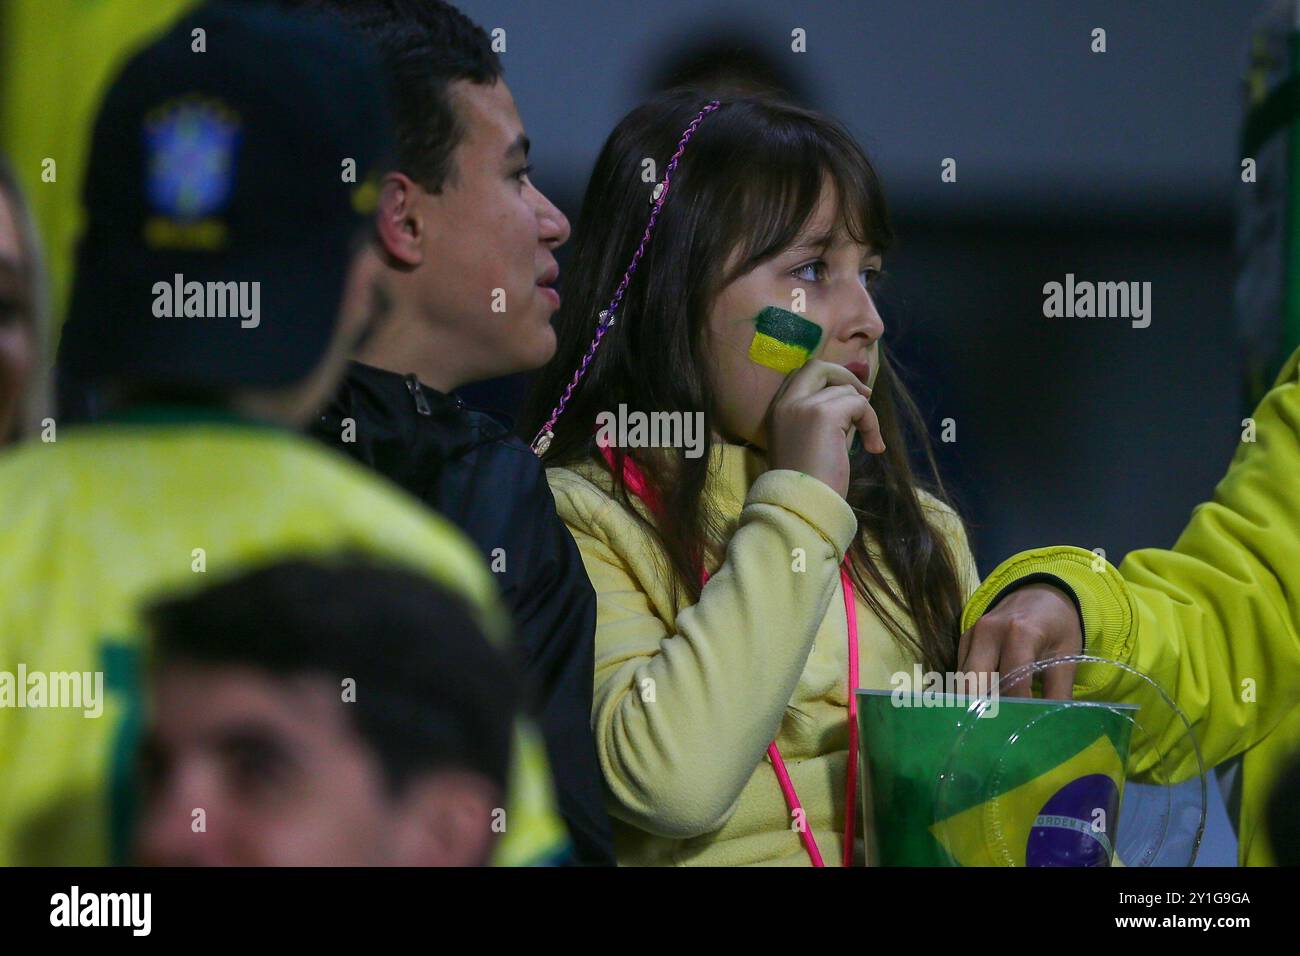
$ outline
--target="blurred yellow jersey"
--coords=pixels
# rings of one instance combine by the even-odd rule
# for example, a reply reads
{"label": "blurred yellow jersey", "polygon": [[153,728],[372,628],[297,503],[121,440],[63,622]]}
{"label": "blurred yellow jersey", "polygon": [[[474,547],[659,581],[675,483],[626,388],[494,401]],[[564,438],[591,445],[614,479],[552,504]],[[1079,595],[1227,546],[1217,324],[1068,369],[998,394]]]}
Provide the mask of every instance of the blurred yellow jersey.
{"label": "blurred yellow jersey", "polygon": [[[102,673],[101,709],[37,706],[0,693],[0,848],[0,865],[93,865],[128,862],[134,815],[134,746],[143,721],[140,609],[158,594],[196,588],[252,565],[290,557],[321,558],[351,550],[420,570],[476,606],[493,640],[505,640],[507,624],[491,577],[474,547],[449,523],[361,467],[302,436],[213,413],[152,409],[114,423],[72,428],[52,442],[31,441],[0,456],[0,674]],[[569,838],[557,813],[545,754],[533,729],[521,721],[501,838],[494,859],[498,865],[549,863],[565,855]]]}
{"label": "blurred yellow jersey", "polygon": [[106,89],[128,57],[156,37],[196,4],[198,0],[0,0],[0,152],[7,153],[27,196],[44,242],[57,322],[61,317],[71,277],[73,248],[81,227],[80,188],[88,156],[93,122]]}

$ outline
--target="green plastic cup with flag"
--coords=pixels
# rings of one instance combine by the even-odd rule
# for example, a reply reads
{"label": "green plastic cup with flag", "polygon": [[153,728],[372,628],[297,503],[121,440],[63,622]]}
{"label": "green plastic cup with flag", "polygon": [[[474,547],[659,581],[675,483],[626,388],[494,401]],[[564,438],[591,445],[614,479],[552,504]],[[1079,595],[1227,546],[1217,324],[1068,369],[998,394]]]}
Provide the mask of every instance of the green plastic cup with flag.
{"label": "green plastic cup with flag", "polygon": [[1107,866],[1113,864],[1135,708],[1128,705],[1021,698],[973,699],[954,695],[866,690],[858,692],[863,804],[869,864],[888,866]]}

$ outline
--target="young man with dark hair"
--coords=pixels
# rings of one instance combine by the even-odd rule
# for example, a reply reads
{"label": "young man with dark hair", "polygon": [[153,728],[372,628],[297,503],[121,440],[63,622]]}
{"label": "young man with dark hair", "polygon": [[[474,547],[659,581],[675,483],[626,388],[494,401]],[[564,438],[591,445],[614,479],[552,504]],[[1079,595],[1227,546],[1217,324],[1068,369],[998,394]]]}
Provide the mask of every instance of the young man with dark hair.
{"label": "young man with dark hair", "polygon": [[379,52],[394,92],[397,159],[380,184],[377,229],[391,289],[391,317],[355,355],[341,390],[312,429],[314,434],[388,476],[460,526],[487,556],[514,618],[538,717],[557,782],[560,805],[581,863],[613,864],[612,838],[590,726],[595,598],[575,544],[559,518],[539,461],[502,420],[466,408],[453,391],[468,384],[538,368],[554,354],[556,340],[549,319],[559,304],[553,251],[569,237],[569,222],[529,181],[528,139],[486,32],[450,5],[436,0],[314,0],[306,6],[334,10]]}
{"label": "young man with dark hair", "polygon": [[[330,564],[294,561],[263,567],[196,593],[156,604],[146,615],[152,640],[151,720],[141,752],[143,807],[137,834],[137,862],[155,865],[485,865],[498,835],[493,816],[504,800],[520,684],[506,657],[488,644],[468,605],[423,575],[349,559]],[[203,808],[202,826],[196,826],[195,808]]]}
{"label": "young man with dark hair", "polygon": [[[457,530],[365,470],[294,432],[336,388],[347,354],[380,311],[385,273],[373,249],[364,183],[385,166],[389,136],[383,77],[369,55],[337,26],[252,4],[209,3],[131,59],[108,92],[97,120],[83,192],[87,215],[59,369],[115,402],[107,419],[29,440],[0,456],[0,660],[23,676],[25,699],[0,709],[0,864],[92,865],[124,860],[131,843],[133,759],[142,706],[140,607],[156,592],[177,592],[276,558],[361,551],[430,576],[472,603],[489,635],[504,643],[508,624],[481,558]],[[567,850],[562,824],[548,804],[544,760],[521,726],[505,835],[494,851],[495,862],[543,862]],[[198,35],[206,36],[206,53],[191,49]]]}

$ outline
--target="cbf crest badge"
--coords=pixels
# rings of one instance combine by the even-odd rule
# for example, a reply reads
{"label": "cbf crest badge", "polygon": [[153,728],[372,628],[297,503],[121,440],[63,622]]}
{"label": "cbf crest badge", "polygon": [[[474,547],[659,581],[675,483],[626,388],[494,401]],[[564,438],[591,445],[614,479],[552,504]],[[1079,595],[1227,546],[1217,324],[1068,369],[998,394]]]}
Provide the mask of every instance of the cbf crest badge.
{"label": "cbf crest badge", "polygon": [[217,100],[191,97],[167,102],[146,116],[144,131],[147,162],[147,198],[156,216],[146,223],[146,238],[152,246],[216,249],[225,243],[225,223],[217,217],[233,194],[236,152],[240,134],[239,116]]}

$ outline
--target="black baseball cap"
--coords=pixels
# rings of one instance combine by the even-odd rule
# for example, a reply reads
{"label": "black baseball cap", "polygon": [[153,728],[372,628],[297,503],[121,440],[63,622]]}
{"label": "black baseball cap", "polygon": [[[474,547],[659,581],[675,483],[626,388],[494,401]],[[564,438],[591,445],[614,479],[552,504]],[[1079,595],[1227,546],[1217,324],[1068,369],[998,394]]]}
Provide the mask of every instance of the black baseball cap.
{"label": "black baseball cap", "polygon": [[87,222],[78,250],[71,303],[60,346],[60,377],[73,382],[135,384],[208,390],[243,385],[274,387],[301,381],[321,362],[334,333],[347,271],[375,206],[378,177],[393,155],[387,95],[380,67],[350,32],[329,19],[258,3],[215,0],[188,16],[129,61],[108,92],[96,122],[83,196]]}

